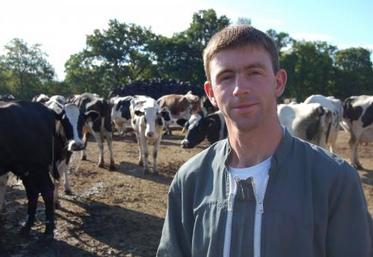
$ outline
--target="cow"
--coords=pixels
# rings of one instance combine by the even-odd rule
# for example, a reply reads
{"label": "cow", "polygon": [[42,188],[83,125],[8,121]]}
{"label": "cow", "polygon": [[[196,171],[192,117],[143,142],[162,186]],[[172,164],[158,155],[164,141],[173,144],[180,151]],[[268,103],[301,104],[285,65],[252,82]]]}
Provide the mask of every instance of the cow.
{"label": "cow", "polygon": [[116,96],[111,98],[110,99],[110,104],[112,105],[111,112],[111,118],[114,125],[119,134],[122,135],[125,133],[126,127],[131,126],[131,118],[130,107],[130,103],[133,98],[132,96],[126,96],[124,97]]}
{"label": "cow", "polygon": [[354,167],[360,169],[364,169],[359,161],[357,151],[359,142],[366,144],[373,141],[373,96],[369,95],[361,95],[359,96],[351,96],[344,100],[343,105],[344,112],[343,113],[343,120],[341,124],[344,130],[350,134],[349,144],[351,152],[351,162]]}
{"label": "cow", "polygon": [[193,114],[191,118],[187,123],[188,127],[187,133],[185,137],[181,142],[182,148],[193,148],[204,140],[207,139],[210,144],[211,144],[219,140],[227,137],[227,128],[225,122],[224,116],[223,116],[222,112],[218,111],[210,114],[204,117],[196,116],[195,118]]}
{"label": "cow", "polygon": [[[78,151],[84,148],[84,144],[81,138],[82,134],[82,126],[85,119],[98,117],[98,113],[92,112],[81,115],[77,106],[70,104],[65,105],[61,113],[57,113],[39,103],[21,101],[9,104],[0,103],[0,117],[3,122],[0,128],[0,159],[0,174],[11,171],[16,175],[20,177],[25,188],[28,201],[28,218],[21,230],[22,234],[27,235],[34,223],[38,194],[41,193],[45,203],[47,221],[45,233],[48,237],[53,237],[54,223],[54,205],[58,203],[56,191],[48,173],[52,170],[53,178],[57,181],[63,173],[65,164],[73,151]],[[0,191],[5,191],[4,186]]]}
{"label": "cow", "polygon": [[[71,155],[72,155],[73,151],[79,151],[85,149],[85,144],[82,138],[83,125],[88,121],[94,120],[100,115],[95,111],[88,111],[85,113],[80,113],[79,107],[71,103],[66,103],[64,98],[59,96],[53,96],[44,104],[50,109],[54,111],[58,116],[56,127],[56,133],[63,146],[64,146],[60,155],[61,157],[57,163],[57,167],[60,177],[64,177],[64,189],[65,193],[71,195],[72,193],[68,177],[68,173]],[[59,202],[58,191],[60,184],[60,180],[55,180],[54,182],[55,186],[54,197],[56,207],[60,206]]]}
{"label": "cow", "polygon": [[293,103],[289,104],[279,104],[277,107],[277,113],[281,124],[288,129],[288,130],[292,135],[307,141],[325,148],[332,121],[332,116],[331,112],[323,107],[317,103],[312,103],[308,104],[304,103]]}
{"label": "cow", "polygon": [[[84,93],[80,95],[75,95],[72,101],[79,106],[81,112],[84,113],[92,110],[97,112],[101,115],[96,120],[88,122],[85,127],[84,132],[83,138],[85,143],[87,143],[87,137],[89,132],[93,135],[98,145],[99,149],[99,154],[98,167],[104,168],[104,142],[106,139],[109,150],[110,159],[109,170],[116,170],[113,154],[112,147],[112,132],[111,109],[110,104],[104,99],[99,97],[95,94],[88,93]],[[82,160],[87,160],[87,155],[84,149],[82,152]]]}
{"label": "cow", "polygon": [[11,94],[3,94],[5,95],[0,95],[0,101],[4,101],[7,102],[11,101],[15,101],[17,99]]}
{"label": "cow", "polygon": [[157,102],[163,112],[168,112],[169,116],[170,116],[169,121],[166,121],[165,126],[166,134],[171,135],[171,131],[170,126],[176,124],[183,127],[186,121],[190,118],[193,113],[197,113],[201,112],[206,113],[206,111],[203,105],[204,97],[200,97],[196,95],[193,95],[191,90],[184,95],[180,94],[173,94],[165,95],[159,98]]}
{"label": "cow", "polygon": [[145,174],[149,172],[148,163],[148,144],[153,144],[153,149],[152,153],[153,161],[152,172],[157,174],[157,156],[160,143],[162,138],[162,134],[164,126],[164,119],[162,115],[160,106],[157,104],[156,100],[150,97],[146,96],[139,95],[134,97],[131,101],[130,107],[131,117],[131,125],[135,132],[138,144],[139,150],[139,165],[143,167],[143,173]]}
{"label": "cow", "polygon": [[45,103],[49,100],[49,96],[48,96],[45,94],[41,94],[34,96],[32,99],[33,102]]}
{"label": "cow", "polygon": [[[77,127],[71,123],[69,114],[59,115],[40,103],[21,101],[8,103],[0,102],[0,118],[2,122],[0,124],[0,175],[4,175],[10,171],[20,178],[25,188],[28,201],[28,216],[25,224],[21,230],[21,234],[28,235],[34,223],[39,193],[40,192],[45,203],[46,222],[45,233],[46,237],[53,238],[54,230],[54,186],[49,174],[51,170],[53,178],[59,179],[59,175],[57,167],[59,161],[63,159],[64,149],[69,148],[72,150],[79,150],[85,145],[70,139],[72,135],[72,127]],[[56,124],[56,120],[60,120],[60,130]],[[65,142],[69,142],[67,147]]]}
{"label": "cow", "polygon": [[326,97],[322,95],[312,95],[305,99],[304,103],[318,103],[322,106],[330,111],[331,111],[332,117],[332,122],[330,130],[328,135],[328,139],[326,143],[329,148],[330,152],[335,153],[336,148],[336,144],[338,133],[340,129],[340,124],[342,120],[343,116],[343,105],[341,100],[334,98],[336,97],[330,96]]}

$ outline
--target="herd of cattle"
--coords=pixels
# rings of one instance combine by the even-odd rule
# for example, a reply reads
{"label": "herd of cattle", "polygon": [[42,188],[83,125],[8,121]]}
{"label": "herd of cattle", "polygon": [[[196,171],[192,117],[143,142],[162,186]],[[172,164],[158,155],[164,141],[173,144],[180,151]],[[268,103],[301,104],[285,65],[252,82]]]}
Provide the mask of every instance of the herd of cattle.
{"label": "herd of cattle", "polygon": [[[139,149],[139,165],[143,166],[143,172],[157,172],[157,154],[164,133],[172,133],[172,126],[181,126],[186,133],[185,137],[180,143],[182,148],[192,148],[206,139],[211,143],[226,137],[227,131],[223,115],[219,111],[208,113],[205,108],[206,97],[187,92],[186,94],[171,94],[162,96],[157,99],[143,95],[113,95],[108,101],[95,94],[87,93],[72,96],[68,98],[58,95],[50,97],[42,94],[34,97],[31,101],[17,101],[10,97],[0,99],[0,209],[2,207],[9,171],[20,177],[24,185],[28,201],[28,217],[20,232],[27,235],[34,223],[38,197],[40,193],[45,203],[46,222],[45,235],[49,238],[53,237],[54,225],[54,209],[59,206],[58,195],[59,178],[63,176],[65,193],[71,194],[68,176],[69,163],[73,152],[80,151],[82,160],[87,158],[85,150],[87,143],[87,137],[90,133],[95,139],[99,148],[98,167],[105,167],[104,154],[104,144],[106,140],[110,156],[108,167],[111,171],[116,169],[112,148],[113,127],[118,133],[123,134],[130,129],[135,133]],[[351,164],[358,168],[362,168],[357,155],[357,148],[360,143],[365,144],[373,140],[373,96],[351,96],[343,102],[333,97],[327,97],[320,95],[312,95],[302,103],[278,104],[278,115],[280,122],[295,136],[335,152],[335,146],[339,130],[343,129],[350,134]],[[151,170],[148,163],[148,144],[153,144]]]}

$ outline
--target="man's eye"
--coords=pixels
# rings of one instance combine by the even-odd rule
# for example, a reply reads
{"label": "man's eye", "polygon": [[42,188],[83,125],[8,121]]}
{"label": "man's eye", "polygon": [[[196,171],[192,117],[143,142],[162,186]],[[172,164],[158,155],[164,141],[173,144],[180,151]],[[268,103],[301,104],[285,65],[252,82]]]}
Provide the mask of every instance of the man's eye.
{"label": "man's eye", "polygon": [[221,81],[224,81],[232,79],[234,77],[231,75],[226,75],[221,77]]}
{"label": "man's eye", "polygon": [[262,73],[258,70],[251,70],[253,71],[249,71],[248,74],[251,75],[259,75]]}

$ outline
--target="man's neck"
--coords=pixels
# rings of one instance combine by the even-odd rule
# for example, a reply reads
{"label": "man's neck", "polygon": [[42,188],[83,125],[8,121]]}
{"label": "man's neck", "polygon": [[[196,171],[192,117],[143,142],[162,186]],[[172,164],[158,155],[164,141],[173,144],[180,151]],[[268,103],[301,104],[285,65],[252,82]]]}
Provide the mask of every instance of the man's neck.
{"label": "man's neck", "polygon": [[229,161],[229,166],[238,168],[243,167],[249,167],[257,164],[266,159],[270,156],[273,155],[283,136],[283,129],[278,122],[273,126],[268,126],[255,129],[248,131],[242,132],[231,129],[228,134],[229,142],[232,148],[232,152]]}

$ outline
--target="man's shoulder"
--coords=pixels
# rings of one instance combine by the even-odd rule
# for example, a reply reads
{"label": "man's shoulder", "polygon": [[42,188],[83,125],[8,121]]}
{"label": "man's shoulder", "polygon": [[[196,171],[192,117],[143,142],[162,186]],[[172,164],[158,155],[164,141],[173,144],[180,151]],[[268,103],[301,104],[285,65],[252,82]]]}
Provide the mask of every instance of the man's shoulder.
{"label": "man's shoulder", "polygon": [[192,176],[197,175],[200,173],[206,173],[210,170],[215,170],[220,166],[224,165],[225,157],[228,145],[226,139],[216,142],[207,148],[193,156],[189,159],[181,166],[177,172],[177,176],[181,179],[185,179]]}
{"label": "man's shoulder", "polygon": [[345,160],[340,156],[336,154],[332,153],[325,149],[321,147],[307,142],[297,138],[294,142],[296,143],[294,154],[299,155],[303,155],[301,159],[305,160],[312,170],[314,172],[322,173],[322,177],[333,176],[337,176],[356,173],[356,170]]}

